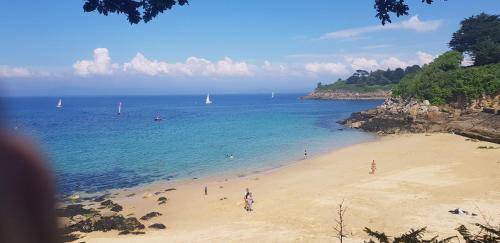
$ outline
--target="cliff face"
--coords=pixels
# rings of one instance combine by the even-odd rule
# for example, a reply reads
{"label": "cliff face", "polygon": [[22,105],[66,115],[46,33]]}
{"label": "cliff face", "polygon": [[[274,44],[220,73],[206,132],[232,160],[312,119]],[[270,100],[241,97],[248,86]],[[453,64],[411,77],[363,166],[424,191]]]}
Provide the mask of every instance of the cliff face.
{"label": "cliff face", "polygon": [[[438,107],[430,105],[428,101],[421,102],[411,101],[403,101],[399,99],[387,98],[382,106],[366,111],[353,113],[349,118],[337,122],[349,127],[382,134],[407,133],[442,132],[452,132],[469,137],[497,143],[500,143],[500,105],[498,95],[497,97],[475,102],[470,106],[464,109],[458,109],[448,105]],[[489,106],[481,106],[487,104]]]}
{"label": "cliff face", "polygon": [[337,100],[335,99],[344,100],[368,100],[381,99],[385,99],[391,96],[391,92],[382,90],[370,92],[361,92],[363,93],[349,91],[339,90],[333,91],[315,91],[306,96],[302,97],[302,99],[306,99],[329,100]]}

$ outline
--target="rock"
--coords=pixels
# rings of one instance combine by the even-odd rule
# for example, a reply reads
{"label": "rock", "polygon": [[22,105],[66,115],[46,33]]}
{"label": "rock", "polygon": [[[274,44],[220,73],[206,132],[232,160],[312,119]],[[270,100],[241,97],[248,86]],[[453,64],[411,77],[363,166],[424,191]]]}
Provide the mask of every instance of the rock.
{"label": "rock", "polygon": [[106,199],[106,195],[104,195],[96,197],[92,200],[95,202],[101,202],[105,200]]}
{"label": "rock", "polygon": [[421,103],[425,106],[429,106],[430,104],[431,103],[427,100],[425,100]]}
{"label": "rock", "polygon": [[76,231],[87,233],[94,231],[101,231],[106,232],[111,230],[115,230],[126,231],[124,230],[132,231],[146,228],[134,217],[124,218],[122,215],[106,216],[95,215],[94,217],[81,221],[77,223],[64,228],[64,232],[68,233]]}
{"label": "rock", "polygon": [[84,216],[79,214],[72,217],[72,218],[74,222],[78,222],[88,219]]}
{"label": "rock", "polygon": [[101,202],[101,205],[107,207],[108,209],[109,207],[111,211],[115,212],[119,212],[123,210],[123,207],[120,205],[108,199],[108,200]]}
{"label": "rock", "polygon": [[362,122],[358,121],[356,122],[351,123],[350,127],[353,128],[360,128],[362,124]]}
{"label": "rock", "polygon": [[139,229],[144,229],[145,227],[134,217],[124,218],[124,217],[120,215],[121,216],[116,216],[104,217],[93,225],[93,231],[101,231],[106,232],[112,230],[118,230],[122,231],[126,230],[133,231]]}
{"label": "rock", "polygon": [[424,101],[420,103],[414,100],[405,101],[398,99],[391,98],[385,100],[384,104],[364,112],[353,112],[349,118],[336,122],[347,127],[355,128],[380,134],[406,133],[443,132],[453,132],[459,135],[496,143],[500,143],[500,116],[491,113],[487,113],[473,110],[454,108],[453,104],[441,106],[433,106]]}
{"label": "rock", "polygon": [[110,210],[114,212],[119,212],[123,210],[123,207],[121,206],[122,205],[114,204],[111,208]]}
{"label": "rock", "polygon": [[109,200],[106,200],[100,203],[102,206],[107,206],[105,207],[112,206],[114,204],[113,201],[108,199]]}
{"label": "rock", "polygon": [[162,214],[158,212],[151,212],[145,215],[140,218],[142,220],[148,220],[154,217],[161,216]]}
{"label": "rock", "polygon": [[162,201],[157,204],[160,205],[166,204],[166,201]]}
{"label": "rock", "polygon": [[72,204],[57,210],[57,212],[58,216],[63,217],[68,217],[70,218],[77,215],[83,215],[93,213],[94,211],[90,209],[85,209],[82,204]]}
{"label": "rock", "polygon": [[160,229],[164,229],[167,227],[163,224],[159,223],[156,223],[151,225],[147,228]]}
{"label": "rock", "polygon": [[62,242],[72,242],[80,238],[80,235],[76,234],[64,234],[61,239]]}
{"label": "rock", "polygon": [[439,111],[439,107],[435,106],[429,106],[428,108],[428,112],[438,112]]}
{"label": "rock", "polygon": [[119,232],[119,235],[126,235],[131,234],[136,235],[145,234],[145,232],[139,231],[132,231],[132,232],[128,230],[126,230]]}
{"label": "rock", "polygon": [[160,197],[160,199],[159,197],[157,201],[161,202],[162,201],[167,201],[167,198],[165,197]]}
{"label": "rock", "polygon": [[176,189],[176,188],[169,188],[167,189],[163,190],[166,192],[177,190]]}

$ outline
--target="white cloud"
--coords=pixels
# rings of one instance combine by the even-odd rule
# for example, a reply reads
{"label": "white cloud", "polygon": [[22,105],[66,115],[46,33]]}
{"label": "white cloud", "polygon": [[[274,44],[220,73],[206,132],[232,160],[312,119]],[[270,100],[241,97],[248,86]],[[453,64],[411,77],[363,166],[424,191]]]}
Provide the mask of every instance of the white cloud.
{"label": "white cloud", "polygon": [[0,65],[0,78],[17,78],[38,77],[48,77],[50,76],[57,77],[60,75],[57,75],[48,71],[41,70],[23,67],[15,67],[7,65]]}
{"label": "white cloud", "polygon": [[344,74],[348,72],[348,69],[346,65],[341,63],[308,63],[304,65],[304,69],[309,72],[317,74],[331,74],[335,75]]}
{"label": "white cloud", "polygon": [[380,66],[378,67],[381,69],[387,69],[387,68],[391,69],[400,68],[404,68],[410,65],[409,62],[403,61],[396,57],[390,57],[383,60],[382,61]]}
{"label": "white cloud", "polygon": [[363,57],[359,58],[346,58],[346,60],[349,64],[352,69],[355,70],[361,69],[366,70],[372,70],[377,68],[378,66],[379,65],[377,60],[373,59],[365,58],[366,57]]}
{"label": "white cloud", "polygon": [[433,60],[437,57],[431,54],[420,51],[419,50],[416,54],[420,65],[428,64],[429,63],[433,61]]}
{"label": "white cloud", "polygon": [[195,76],[246,76],[253,75],[253,66],[243,62],[234,62],[231,58],[227,57],[214,63],[204,58],[192,57],[187,58],[185,62],[170,63],[162,61],[152,60],[147,59],[142,53],[137,53],[135,57],[130,62],[123,64],[123,70],[127,72],[129,71],[141,73],[153,76],[160,75]]}
{"label": "white cloud", "polygon": [[27,68],[19,67],[13,67],[5,65],[0,65],[0,78],[7,78],[24,77],[28,77],[33,75],[33,73],[29,70]]}
{"label": "white cloud", "polygon": [[109,75],[113,73],[114,69],[118,68],[118,64],[112,64],[110,56],[107,48],[95,48],[94,53],[93,60],[80,60],[73,64],[73,67],[76,74],[82,76],[86,76],[95,74],[100,75]]}
{"label": "white cloud", "polygon": [[413,30],[419,32],[424,32],[433,31],[439,28],[441,21],[439,20],[421,21],[416,14],[409,19],[404,21],[382,25],[369,26],[342,30],[332,32],[324,34],[318,38],[319,40],[332,39],[337,39],[358,37],[359,36],[366,33],[377,32],[387,30],[401,29],[408,30]]}

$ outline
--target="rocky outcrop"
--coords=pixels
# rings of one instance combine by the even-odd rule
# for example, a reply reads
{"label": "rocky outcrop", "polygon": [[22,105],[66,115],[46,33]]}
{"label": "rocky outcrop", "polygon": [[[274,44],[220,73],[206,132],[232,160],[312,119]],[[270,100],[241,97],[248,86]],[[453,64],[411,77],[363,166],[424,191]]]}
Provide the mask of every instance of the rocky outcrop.
{"label": "rocky outcrop", "polygon": [[328,100],[368,100],[385,99],[391,96],[391,91],[385,91],[381,90],[370,92],[355,92],[344,90],[336,90],[332,91],[315,91],[306,96],[300,98],[305,99]]}
{"label": "rocky outcrop", "polygon": [[337,122],[349,127],[382,134],[409,133],[440,132],[453,132],[464,136],[497,143],[500,143],[500,115],[497,97],[478,102],[474,102],[469,106],[465,108],[455,108],[451,105],[439,106],[434,106],[425,100],[423,102],[411,101],[404,101],[400,99],[388,98],[380,107],[366,111],[353,113],[349,118]]}
{"label": "rocky outcrop", "polygon": [[152,212],[148,213],[140,218],[142,220],[148,220],[154,217],[157,217],[162,215],[161,213],[157,212]]}

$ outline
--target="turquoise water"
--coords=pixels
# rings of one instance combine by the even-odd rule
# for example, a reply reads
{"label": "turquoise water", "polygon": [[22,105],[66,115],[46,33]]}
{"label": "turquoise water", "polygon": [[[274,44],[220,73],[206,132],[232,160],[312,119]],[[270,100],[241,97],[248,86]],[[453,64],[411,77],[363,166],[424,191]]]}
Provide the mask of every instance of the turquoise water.
{"label": "turquoise water", "polygon": [[[269,95],[210,95],[214,104],[206,105],[204,95],[180,96],[77,97],[62,97],[64,107],[60,109],[55,108],[58,97],[30,98],[7,98],[3,100],[6,111],[3,120],[10,129],[15,128],[35,138],[50,160],[51,165],[57,176],[59,191],[64,194],[80,191],[94,192],[114,188],[128,187],[157,180],[170,180],[255,171],[272,168],[302,159],[305,147],[312,156],[334,148],[373,139],[373,135],[352,130],[343,130],[335,121],[347,117],[351,112],[363,110],[379,105],[381,101],[299,101],[299,94],[277,94],[273,100]],[[117,102],[123,102],[122,115],[117,115]],[[160,122],[152,121],[158,114],[164,119]],[[234,154],[234,159],[227,158],[228,154]]]}

